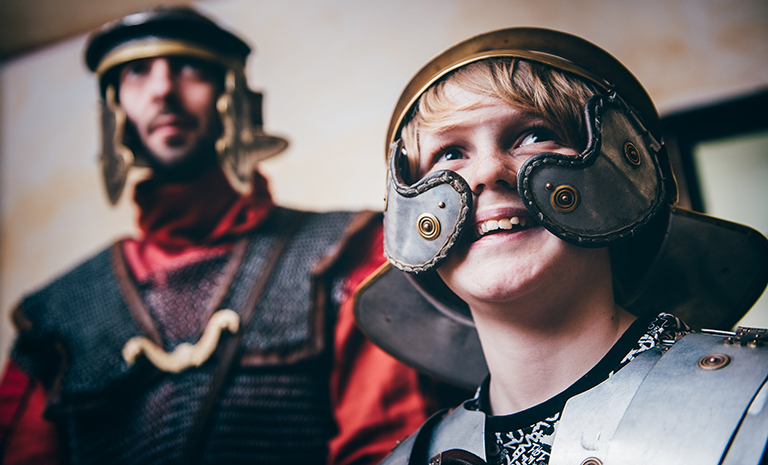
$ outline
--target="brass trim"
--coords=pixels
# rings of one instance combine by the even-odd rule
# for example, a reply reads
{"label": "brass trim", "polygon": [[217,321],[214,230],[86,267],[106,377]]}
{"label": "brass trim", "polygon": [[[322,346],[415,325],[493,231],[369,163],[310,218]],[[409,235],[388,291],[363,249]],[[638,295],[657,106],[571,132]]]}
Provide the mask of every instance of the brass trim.
{"label": "brass trim", "polygon": [[424,92],[436,82],[451,72],[469,64],[486,59],[495,58],[515,58],[538,62],[544,64],[573,73],[590,81],[607,91],[611,90],[610,86],[603,80],[567,60],[549,54],[532,51],[511,49],[513,50],[498,50],[480,53],[472,55],[443,69],[426,81],[408,101],[406,106],[398,105],[400,112],[396,120],[393,120],[388,133],[389,137],[387,146],[393,143],[402,123],[409,111]]}
{"label": "brass trim", "polygon": [[641,160],[639,152],[633,143],[629,141],[626,141],[623,147],[625,157],[629,163],[635,166],[639,166],[641,164]]}
{"label": "brass trim", "polygon": [[559,211],[565,213],[573,211],[579,203],[580,199],[577,189],[569,185],[560,185],[555,189],[551,195],[551,202],[554,208]]}
{"label": "brass trim", "polygon": [[356,321],[358,318],[357,311],[359,300],[363,290],[364,290],[384,275],[393,265],[389,261],[385,261],[373,272],[364,279],[356,288],[353,295],[353,311]]}
{"label": "brass trim", "polygon": [[114,67],[130,61],[146,58],[165,56],[189,56],[219,63],[231,69],[238,69],[243,67],[237,60],[229,60],[209,49],[184,41],[155,38],[145,40],[128,42],[116,48],[103,57],[95,72],[100,78],[106,72]]}
{"label": "brass trim", "polygon": [[607,92],[618,91],[627,102],[639,112],[652,134],[658,138],[658,114],[647,92],[629,70],[614,57],[596,45],[573,35],[548,29],[536,28],[510,28],[493,31],[470,38],[453,46],[439,54],[419,70],[406,86],[397,103],[387,131],[387,155],[389,151],[389,145],[395,141],[403,121],[415,102],[434,83],[452,71],[473,62],[489,58],[506,57],[526,59],[548,65],[575,74],[592,82]]}
{"label": "brass trim", "polygon": [[441,231],[441,226],[437,217],[430,213],[422,213],[417,219],[417,229],[421,237],[429,241],[435,240],[439,235]]}
{"label": "brass trim", "polygon": [[130,167],[134,165],[135,157],[132,151],[124,143],[124,139],[125,127],[127,119],[127,115],[120,105],[116,103],[117,97],[115,86],[111,85],[106,89],[106,102],[109,109],[114,115],[115,119],[115,129],[113,137],[113,145],[115,153],[122,157],[127,171]]}
{"label": "brass trim", "polygon": [[731,358],[725,354],[715,353],[703,357],[698,361],[698,365],[701,369],[711,371],[720,369],[726,366],[730,363]]}
{"label": "brass trim", "polygon": [[595,457],[590,457],[581,462],[581,465],[602,465],[602,461],[599,459]]}

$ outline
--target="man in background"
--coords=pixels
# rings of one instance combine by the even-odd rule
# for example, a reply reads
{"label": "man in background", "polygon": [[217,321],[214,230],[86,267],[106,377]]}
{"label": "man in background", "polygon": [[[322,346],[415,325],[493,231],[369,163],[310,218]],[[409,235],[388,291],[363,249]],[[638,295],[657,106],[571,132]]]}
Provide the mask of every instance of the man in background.
{"label": "man in background", "polygon": [[430,383],[368,343],[353,324],[351,297],[354,288],[383,262],[378,216],[367,213],[307,213],[273,206],[265,179],[256,171],[256,161],[283,151],[288,142],[262,131],[261,95],[248,90],[244,69],[250,46],[192,9],[176,8],[145,11],[107,24],[90,36],[85,63],[99,77],[103,136],[101,166],[109,201],[120,199],[129,167],[148,166],[152,176],[136,185],[134,199],[139,209],[140,238],[122,240],[22,300],[13,317],[19,333],[0,387],[0,455],[8,463],[367,463],[379,461],[398,440],[420,425],[437,406]]}

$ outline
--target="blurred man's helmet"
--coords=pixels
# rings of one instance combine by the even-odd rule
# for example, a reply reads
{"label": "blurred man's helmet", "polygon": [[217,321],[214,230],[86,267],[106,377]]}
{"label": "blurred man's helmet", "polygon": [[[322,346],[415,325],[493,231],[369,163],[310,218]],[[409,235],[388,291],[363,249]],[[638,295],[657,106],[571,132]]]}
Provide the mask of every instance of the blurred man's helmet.
{"label": "blurred man's helmet", "polygon": [[223,88],[216,104],[223,130],[216,143],[219,162],[230,184],[241,193],[248,193],[251,188],[251,181],[256,162],[279,153],[287,147],[287,140],[263,133],[262,95],[248,88],[244,70],[246,59],[251,50],[244,41],[194,10],[183,7],[154,9],[129,15],[118,20],[107,23],[90,36],[85,52],[87,67],[98,75],[102,101],[102,120],[103,140],[100,158],[108,198],[112,204],[116,203],[123,189],[128,169],[135,165],[146,165],[140,154],[124,142],[126,116],[117,100],[119,72],[121,65],[134,60],[156,57],[181,56],[197,58],[217,64],[225,70]]}

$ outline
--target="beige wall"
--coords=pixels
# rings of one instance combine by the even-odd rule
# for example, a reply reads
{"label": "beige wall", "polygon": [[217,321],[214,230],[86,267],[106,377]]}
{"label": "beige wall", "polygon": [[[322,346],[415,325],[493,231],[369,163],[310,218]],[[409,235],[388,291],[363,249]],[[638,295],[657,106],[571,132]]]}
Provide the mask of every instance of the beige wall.
{"label": "beige wall", "polygon": [[[646,86],[663,112],[738,94],[768,85],[768,3],[763,0],[649,0],[643,1],[599,0],[484,0],[391,0],[385,1],[313,0],[210,0],[197,5],[246,37],[257,49],[247,68],[252,87],[266,91],[265,111],[267,128],[290,138],[293,145],[282,157],[263,163],[278,203],[314,209],[347,208],[381,208],[384,179],[384,131],[397,97],[410,76],[433,55],[460,40],[491,29],[521,25],[551,27],[580,35],[606,48],[626,64]],[[98,139],[95,82],[80,63],[85,37],[78,37],[3,64],[0,68],[0,343],[1,359],[13,337],[5,316],[23,292],[33,289],[118,237],[133,233],[133,208],[125,198],[115,210],[106,206],[95,168]]]}

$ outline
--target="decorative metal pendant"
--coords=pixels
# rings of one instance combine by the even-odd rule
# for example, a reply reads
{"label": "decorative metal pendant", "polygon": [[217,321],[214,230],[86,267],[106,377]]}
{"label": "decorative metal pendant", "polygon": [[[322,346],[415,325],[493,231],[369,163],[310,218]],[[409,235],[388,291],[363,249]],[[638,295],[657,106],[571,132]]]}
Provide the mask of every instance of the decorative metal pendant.
{"label": "decorative metal pendant", "polygon": [[142,354],[156,367],[162,371],[170,373],[178,373],[192,367],[199,367],[208,360],[217,347],[222,331],[226,329],[233,334],[239,330],[240,318],[236,312],[228,309],[222,309],[212,315],[202,335],[196,344],[180,343],[170,354],[155,344],[155,343],[143,336],[136,336],[127,341],[122,350],[122,354],[129,367],[135,363],[137,357]]}

